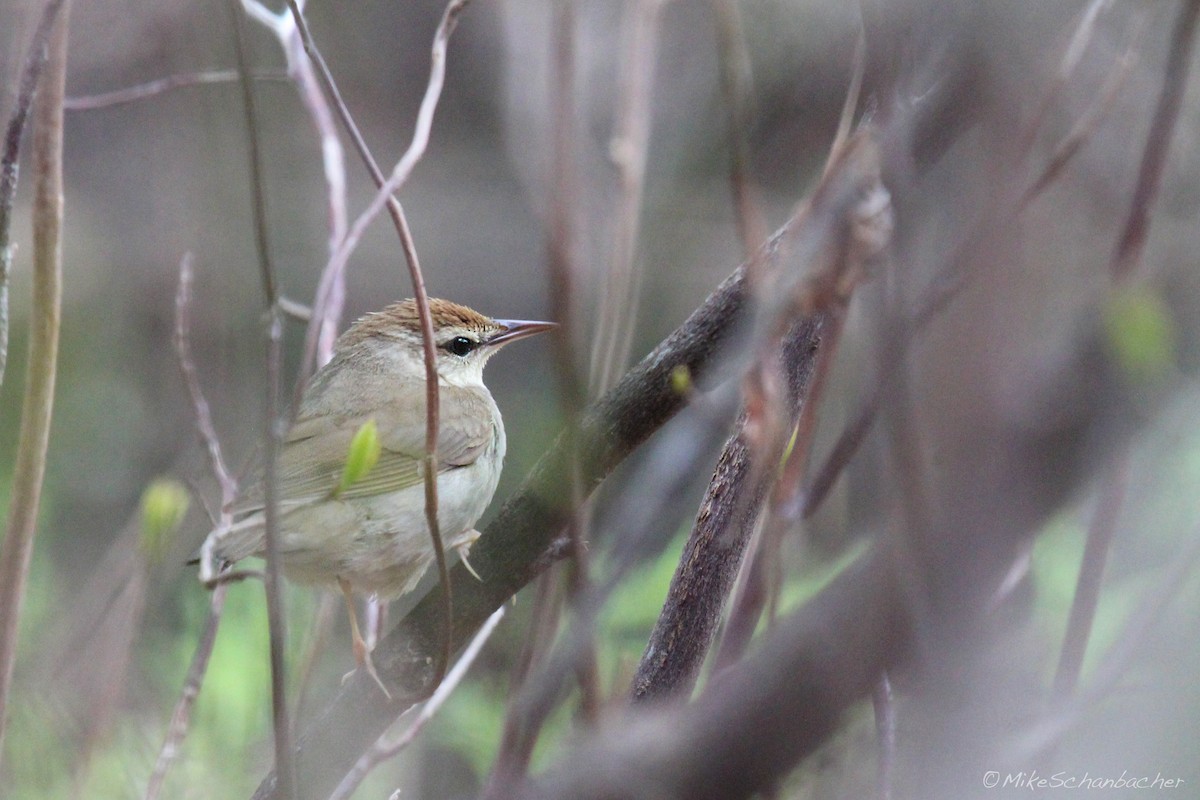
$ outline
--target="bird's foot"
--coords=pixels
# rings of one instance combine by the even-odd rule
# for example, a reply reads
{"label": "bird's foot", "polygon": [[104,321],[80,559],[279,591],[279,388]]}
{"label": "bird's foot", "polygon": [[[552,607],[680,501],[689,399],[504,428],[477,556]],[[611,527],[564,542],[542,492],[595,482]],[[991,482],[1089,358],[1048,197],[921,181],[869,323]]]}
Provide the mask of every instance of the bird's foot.
{"label": "bird's foot", "polygon": [[467,557],[471,546],[478,540],[481,535],[479,531],[473,529],[462,535],[466,538],[454,547],[457,552],[461,561],[468,571],[479,581],[483,583],[483,579],[470,563]]}
{"label": "bird's foot", "polygon": [[[349,617],[352,639],[352,648],[355,659],[360,668],[365,668],[367,672],[375,681],[389,701],[393,698],[380,678],[373,663],[370,649],[362,636],[358,625],[356,612],[352,596],[350,583],[339,575],[338,583],[342,591]],[[346,682],[354,673],[353,671],[343,676],[342,683]]]}
{"label": "bird's foot", "polygon": [[[353,642],[354,655],[359,668],[364,668],[379,687],[389,701],[393,699],[392,695],[381,679],[374,665],[371,653],[367,648],[365,642],[360,638]],[[341,681],[343,685],[359,670],[355,669],[345,674]]]}

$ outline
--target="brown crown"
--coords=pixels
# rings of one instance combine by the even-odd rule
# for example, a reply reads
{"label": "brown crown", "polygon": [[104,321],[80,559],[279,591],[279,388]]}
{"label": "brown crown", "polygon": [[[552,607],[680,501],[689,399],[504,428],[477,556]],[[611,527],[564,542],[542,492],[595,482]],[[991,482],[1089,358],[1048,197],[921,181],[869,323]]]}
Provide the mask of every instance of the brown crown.
{"label": "brown crown", "polygon": [[[339,346],[353,344],[378,335],[392,333],[399,329],[419,333],[420,325],[415,299],[410,298],[392,304],[379,311],[367,314],[360,318],[342,335]],[[497,327],[494,321],[466,306],[438,298],[429,298],[429,304],[434,330],[452,327],[462,328],[483,332]]]}

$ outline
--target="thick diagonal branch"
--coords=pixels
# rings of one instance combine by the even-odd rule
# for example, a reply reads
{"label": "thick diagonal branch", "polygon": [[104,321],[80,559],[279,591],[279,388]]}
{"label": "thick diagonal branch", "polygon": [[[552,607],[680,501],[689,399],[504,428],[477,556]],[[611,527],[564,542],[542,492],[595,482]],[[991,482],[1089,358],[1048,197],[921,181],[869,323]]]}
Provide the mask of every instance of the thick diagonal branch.
{"label": "thick diagonal branch", "polygon": [[[633,698],[642,700],[684,695],[691,691],[713,637],[775,472],[751,469],[751,453],[743,432],[745,414],[738,419],[736,432],[726,442],[669,589],[667,599],[646,648],[633,683]],[[793,425],[803,403],[821,336],[823,318],[819,316],[797,322],[785,338],[781,352],[782,372],[787,378],[788,414]]]}

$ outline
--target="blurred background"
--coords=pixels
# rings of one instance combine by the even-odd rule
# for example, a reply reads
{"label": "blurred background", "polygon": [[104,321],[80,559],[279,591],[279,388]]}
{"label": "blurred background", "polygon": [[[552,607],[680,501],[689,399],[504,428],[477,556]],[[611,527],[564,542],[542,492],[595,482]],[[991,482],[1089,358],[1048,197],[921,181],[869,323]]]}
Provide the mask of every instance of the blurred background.
{"label": "blurred background", "polygon": [[[262,295],[254,245],[243,111],[236,81],[183,87],[66,116],[65,288],[60,371],[45,490],[0,775],[0,796],[15,798],[142,796],[208,607],[208,595],[184,561],[210,528],[204,505],[218,502],[170,341],[180,258],[195,254],[192,349],[229,463],[244,465],[261,435],[265,393]],[[1136,56],[1075,160],[1002,241],[981,248],[974,282],[917,347],[909,364],[914,402],[942,467],[979,432],[978,408],[1023,409],[1023,392],[1060,354],[1109,290],[1103,276],[1128,205],[1163,72],[1176,3],[1106,6],[1078,68],[1054,98],[1027,148],[1030,177],[1098,98],[1126,48]],[[468,8],[450,44],[447,79],[427,154],[399,196],[409,216],[429,291],[498,317],[544,319],[551,313],[546,241],[554,116],[550,101],[553,1],[479,0]],[[993,199],[1023,127],[1047,92],[1086,2],[931,2],[865,3],[893,46],[888,83],[869,69],[864,97],[888,87],[903,99],[885,127],[926,94],[956,82],[975,112],[966,128],[948,127],[892,192],[897,218],[897,280],[856,300],[820,416],[819,452],[837,436],[873,379],[880,308],[914,300]],[[722,90],[717,4],[678,1],[657,4],[646,170],[636,241],[636,291],[618,303],[635,360],[676,327],[744,257],[730,185],[729,111]],[[1130,483],[1090,652],[1103,655],[1199,521],[1200,450],[1195,386],[1200,194],[1200,106],[1194,81],[1185,96],[1141,274],[1169,309],[1176,385],[1135,446]],[[781,225],[821,172],[851,79],[861,15],[856,5],[820,0],[739,3],[751,83],[750,179],[769,228]],[[600,0],[575,7],[575,290],[570,333],[585,371],[616,243],[621,177],[611,158],[639,1]],[[1109,703],[1090,714],[1063,746],[1073,771],[1138,772],[1200,781],[1194,624],[1198,587],[1194,569]],[[190,729],[164,797],[248,797],[271,764],[266,622],[260,585],[234,585]],[[387,169],[406,149],[425,85],[441,2],[314,3],[306,10],[313,34],[376,158]],[[171,76],[234,68],[228,4],[95,0],[72,7],[67,96],[83,98]],[[309,304],[328,256],[328,210],[318,139],[272,35],[248,21],[264,155],[268,234],[284,295]],[[986,731],[1013,730],[1053,673],[1093,499],[1084,479],[1038,540],[1004,652],[989,655],[991,694],[959,698]],[[521,595],[464,684],[416,747],[374,773],[357,797],[378,797],[403,784],[417,797],[470,796],[489,771],[503,722],[509,676],[525,633],[530,601]],[[620,704],[663,597],[730,417],[714,420],[672,503],[635,545],[642,562],[614,591],[600,623],[601,685]],[[874,433],[820,516],[787,546],[786,607],[801,604],[878,524],[888,485],[884,438]],[[487,375],[508,427],[509,455],[495,505],[513,489],[561,427],[551,343],[537,339],[497,356]],[[19,415],[29,313],[29,167],[17,194],[10,361],[0,396],[0,498],[6,498]],[[349,262],[344,322],[412,293],[394,229],[379,218]],[[855,755],[869,747],[870,711],[862,712],[817,764],[808,763],[784,789],[784,797],[865,797],[875,775]],[[611,548],[643,506],[670,427],[608,483],[594,511],[596,569],[604,576]],[[179,481],[194,495],[186,519],[160,554],[138,547],[143,491],[163,476]],[[0,108],[7,119],[39,5],[0,0]],[[299,718],[320,708],[353,664],[340,608],[317,653]],[[919,708],[901,724],[901,752],[912,758],[910,791],[932,772],[932,742],[945,742],[945,707]],[[305,661],[320,599],[306,589],[287,590],[290,662]],[[573,723],[570,700],[559,709],[533,758],[535,766],[553,762]],[[345,155],[352,218],[375,192],[354,153]],[[974,796],[978,776],[941,774],[936,796]],[[288,323],[286,375],[299,363],[303,326]],[[999,686],[1031,700],[1014,712]]]}

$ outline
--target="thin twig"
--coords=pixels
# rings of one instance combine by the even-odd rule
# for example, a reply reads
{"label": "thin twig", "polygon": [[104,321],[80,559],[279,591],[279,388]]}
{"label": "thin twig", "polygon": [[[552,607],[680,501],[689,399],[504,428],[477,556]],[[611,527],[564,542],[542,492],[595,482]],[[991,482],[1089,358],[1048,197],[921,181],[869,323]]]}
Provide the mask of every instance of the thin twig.
{"label": "thin twig", "polygon": [[[565,530],[571,547],[571,558],[567,566],[568,599],[576,614],[591,590],[591,572],[587,545],[589,516],[579,479],[577,420],[585,395],[577,364],[576,331],[576,276],[579,268],[575,261],[573,213],[577,207],[578,191],[573,147],[575,142],[575,0],[558,0],[553,4],[552,33],[553,70],[549,97],[549,114],[553,127],[546,244],[552,318],[558,322],[559,328],[552,342],[559,390],[559,401],[567,431],[566,449],[572,454],[568,477],[572,511]],[[589,636],[581,652],[576,672],[580,690],[580,706],[585,719],[593,723],[599,714],[600,698],[597,655],[593,637]]]}
{"label": "thin twig", "polygon": [[[1059,144],[1037,177],[1018,195],[1008,192],[998,192],[992,206],[950,255],[912,314],[909,336],[921,333],[969,283],[963,267],[981,247],[987,237],[1007,229],[1058,179],[1095,131],[1103,117],[1112,109],[1114,101],[1132,64],[1145,19],[1138,19],[1127,51],[1116,62],[1098,97],[1077,121]],[[849,463],[872,428],[884,396],[890,387],[884,382],[879,382],[850,423],[844,428],[830,453],[818,469],[804,495],[803,518],[808,519],[820,508],[839,476]],[[1026,131],[1031,135],[1036,132],[1032,125]]]}
{"label": "thin twig", "polygon": [[637,316],[640,275],[637,265],[637,249],[649,146],[651,107],[659,31],[663,9],[669,0],[627,0],[624,26],[627,48],[622,55],[621,90],[617,129],[610,145],[610,156],[618,171],[619,189],[607,282],[600,303],[598,324],[593,341],[589,382],[591,394],[598,395],[610,388],[627,360]]}
{"label": "thin twig", "polygon": [[[329,218],[328,250],[331,256],[345,236],[347,227],[345,157],[332,112],[316,76],[313,63],[308,56],[296,20],[303,19],[303,2],[296,3],[292,10],[285,9],[277,14],[268,10],[256,0],[241,0],[247,14],[259,22],[275,36],[286,58],[288,76],[292,79],[315,127],[321,147],[323,169],[327,186],[327,199]],[[342,270],[327,286],[317,331],[316,367],[331,360],[333,344],[336,339],[345,298],[345,274]]]}
{"label": "thin twig", "polygon": [[1046,89],[1042,92],[1039,103],[1021,133],[1019,152],[1026,152],[1031,149],[1053,101],[1067,84],[1073,75],[1093,37],[1096,23],[1100,15],[1112,4],[1112,0],[1092,0],[1080,15],[1079,20],[1065,46],[1057,68]]}
{"label": "thin twig", "polygon": [[[3,385],[7,360],[9,328],[8,311],[9,276],[16,247],[10,241],[12,210],[18,182],[20,145],[26,123],[38,89],[40,75],[48,57],[48,43],[52,27],[65,0],[49,0],[44,7],[41,18],[30,43],[30,49],[25,61],[15,106],[5,131],[3,154],[0,158],[0,385]],[[3,707],[3,691],[0,691],[0,708]],[[4,665],[0,659],[0,671]],[[0,722],[0,733],[4,723]]]}
{"label": "thin twig", "polygon": [[472,0],[450,0],[435,34],[431,55],[430,77],[419,110],[411,143],[366,209],[355,220],[342,244],[325,269],[342,270],[358,244],[367,227],[388,203],[389,199],[407,180],[427,149],[434,116],[444,84],[446,55],[449,40],[462,13]]}
{"label": "thin twig", "polygon": [[0,547],[0,746],[4,739],[8,700],[15,663],[21,609],[31,559],[45,469],[54,397],[61,318],[63,185],[62,162],[63,132],[63,101],[67,56],[68,7],[59,15],[47,13],[43,20],[50,19],[49,39],[37,38],[33,46],[47,50],[42,97],[36,108],[33,135],[33,157],[35,192],[33,212],[33,277],[27,373],[4,539]]}
{"label": "thin twig", "polygon": [[749,135],[754,122],[753,83],[750,57],[746,44],[740,9],[736,0],[713,0],[716,12],[721,84],[727,112],[731,158],[729,179],[734,201],[736,223],[746,260],[751,264],[752,276],[760,270],[755,260],[761,244],[767,237],[767,225],[753,181],[753,161],[749,143]]}
{"label": "thin twig", "polygon": [[[859,23],[852,60],[852,69],[851,80],[844,101],[835,135],[830,148],[830,154],[836,154],[844,147],[852,131],[854,118],[857,112],[866,65],[866,31],[860,4]],[[825,170],[827,171],[835,161],[831,158],[826,161]]]}
{"label": "thin twig", "polygon": [[283,435],[284,422],[280,415],[279,405],[282,377],[282,315],[278,303],[279,291],[271,257],[266,225],[266,202],[255,99],[249,69],[240,3],[236,0],[229,0],[238,66],[241,79],[243,113],[246,127],[253,207],[253,225],[267,317],[267,330],[264,471],[264,515],[265,587],[268,618],[275,759],[282,797],[290,798],[295,795],[295,777],[292,756],[290,724],[286,697],[285,630],[283,615],[278,516],[278,456]]}
{"label": "thin twig", "polygon": [[147,786],[145,800],[155,800],[160,796],[169,768],[180,752],[180,746],[188,731],[190,716],[202,683],[214,645],[223,610],[228,584],[222,584],[214,588],[211,596],[209,613],[186,677],[183,689],[174,709],[165,737]]}
{"label": "thin twig", "polygon": [[1164,72],[1164,81],[1152,121],[1128,215],[1114,254],[1111,269],[1114,278],[1121,280],[1132,274],[1140,264],[1150,225],[1150,218],[1160,187],[1171,140],[1182,104],[1192,60],[1196,24],[1200,14],[1200,1],[1188,0],[1181,7],[1173,30],[1170,48]]}
{"label": "thin twig", "polygon": [[1043,760],[1084,717],[1091,714],[1116,689],[1122,678],[1139,658],[1145,656],[1147,639],[1161,626],[1166,610],[1181,592],[1200,566],[1200,528],[1194,528],[1183,537],[1179,552],[1166,561],[1162,572],[1142,596],[1129,616],[1112,646],[1097,663],[1097,667],[1086,689],[1074,695],[1062,697],[1047,710],[1039,727],[1022,732],[1020,742],[1014,749],[1018,755],[1017,763]]}
{"label": "thin twig", "polygon": [[[412,141],[388,179],[384,180],[338,92],[332,76],[313,41],[297,0],[287,0],[306,51],[312,59],[340,118],[351,134],[356,147],[380,189],[368,207],[355,221],[324,269],[306,342],[305,364],[309,359],[310,343],[322,317],[327,294],[340,275],[367,226],[385,205],[396,225],[405,254],[421,327],[426,384],[426,446],[424,462],[425,515],[441,586],[444,641],[434,675],[433,685],[441,680],[449,663],[452,651],[453,598],[438,520],[436,449],[439,426],[438,380],[436,370],[436,347],[426,288],[409,226],[401,207],[393,196],[407,179],[427,148],[434,115],[444,82],[446,53],[450,37],[461,14],[471,0],[450,0],[434,37],[429,81],[420,107]],[[297,386],[297,392],[302,388],[302,379]]]}
{"label": "thin twig", "polygon": [[[236,70],[214,70],[209,71],[173,74],[162,78],[106,92],[65,98],[64,109],[69,112],[98,110],[136,102],[160,95],[175,89],[196,86],[239,82],[240,78]],[[253,74],[254,80],[287,80],[286,74],[264,71]]]}
{"label": "thin twig", "polygon": [[382,738],[363,756],[330,796],[330,800],[348,800],[368,773],[381,763],[394,757],[410,745],[456,689],[506,613],[506,607],[500,606],[484,623],[468,645],[408,728],[392,742]]}
{"label": "thin twig", "polygon": [[[218,527],[228,527],[232,520],[231,508],[238,494],[238,484],[226,465],[207,401],[203,393],[191,349],[191,313],[193,270],[193,255],[187,252],[180,261],[179,280],[175,300],[175,323],[173,341],[181,373],[191,401],[195,427],[208,455],[210,468],[220,488],[221,498]],[[161,793],[169,768],[180,751],[180,745],[188,732],[191,710],[199,693],[213,648],[223,609],[228,583],[246,576],[243,571],[223,573],[210,598],[210,610],[156,762],[148,783],[145,800],[155,800]]]}
{"label": "thin twig", "polygon": [[334,622],[335,613],[340,606],[340,599],[334,592],[322,592],[318,603],[313,622],[310,626],[306,644],[294,676],[293,705],[295,718],[300,718],[308,699],[308,694],[311,688],[315,665]]}
{"label": "thin twig", "polygon": [[192,287],[194,255],[189,252],[182,257],[179,267],[179,280],[175,301],[175,326],[173,334],[173,341],[183,379],[192,404],[197,432],[205,446],[211,470],[219,485],[222,500],[221,509],[230,506],[237,496],[238,484],[226,465],[207,401],[203,394],[190,344]]}
{"label": "thin twig", "polygon": [[559,578],[555,571],[548,571],[537,579],[529,626],[523,645],[510,676],[508,709],[492,770],[481,796],[486,800],[497,800],[508,796],[512,786],[525,776],[535,743],[545,718],[538,708],[530,708],[522,691],[534,667],[540,662],[554,637],[554,633],[559,623],[561,604],[558,599]]}
{"label": "thin twig", "polygon": [[892,687],[888,675],[883,672],[872,693],[878,756],[877,779],[877,797],[881,800],[891,800],[893,792],[896,752],[896,711]]}
{"label": "thin twig", "polygon": [[1129,472],[1129,453],[1120,454],[1103,476],[1096,506],[1085,540],[1085,546],[1059,661],[1053,683],[1053,693],[1061,698],[1073,694],[1078,681],[1091,633],[1107,560],[1128,486]]}
{"label": "thin twig", "polygon": [[1129,44],[1123,56],[1118,58],[1100,91],[1083,115],[1077,120],[1068,133],[1057,146],[1038,178],[1029,187],[1021,199],[1021,209],[1025,208],[1056,179],[1082,146],[1091,136],[1100,122],[1110,111],[1136,60],[1136,54],[1144,28],[1145,16],[1138,19]]}

